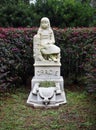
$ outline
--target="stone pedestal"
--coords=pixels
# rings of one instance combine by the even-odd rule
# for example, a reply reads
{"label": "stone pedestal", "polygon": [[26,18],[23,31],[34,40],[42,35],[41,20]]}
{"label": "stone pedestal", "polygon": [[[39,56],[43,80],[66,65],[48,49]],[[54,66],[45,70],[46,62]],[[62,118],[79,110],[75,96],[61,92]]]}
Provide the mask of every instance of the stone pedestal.
{"label": "stone pedestal", "polygon": [[[49,64],[42,64],[38,63],[40,64],[34,64],[35,72],[35,76],[32,78],[31,83],[31,91],[28,98],[27,103],[29,105],[36,107],[55,107],[61,105],[59,104],[63,104],[66,103],[66,99],[64,89],[64,81],[62,76],[60,76],[60,68],[61,64],[51,64],[53,63]],[[47,86],[46,88],[46,82],[47,83],[48,83],[53,86]],[[45,85],[45,86],[40,86],[41,83],[44,83]]]}

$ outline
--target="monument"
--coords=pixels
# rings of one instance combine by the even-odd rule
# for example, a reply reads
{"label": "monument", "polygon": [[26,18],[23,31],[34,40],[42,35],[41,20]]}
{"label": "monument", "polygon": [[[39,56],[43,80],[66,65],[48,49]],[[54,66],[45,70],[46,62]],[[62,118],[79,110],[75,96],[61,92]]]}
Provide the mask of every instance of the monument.
{"label": "monument", "polygon": [[60,105],[66,103],[66,98],[64,90],[64,81],[62,76],[60,76],[60,65],[61,67],[60,58],[60,48],[54,44],[55,42],[54,34],[53,31],[50,26],[50,22],[48,18],[47,17],[43,17],[41,20],[40,26],[36,35],[34,36],[33,40],[33,44],[34,62],[35,62],[34,65],[35,76],[32,78],[31,83],[31,91],[28,98],[27,103],[29,105],[36,107],[55,107]]}

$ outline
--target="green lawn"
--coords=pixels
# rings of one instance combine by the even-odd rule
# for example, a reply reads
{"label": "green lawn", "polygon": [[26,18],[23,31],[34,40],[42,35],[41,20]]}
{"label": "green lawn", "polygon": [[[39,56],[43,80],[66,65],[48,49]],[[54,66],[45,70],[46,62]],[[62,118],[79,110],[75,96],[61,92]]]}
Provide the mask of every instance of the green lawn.
{"label": "green lawn", "polygon": [[96,130],[96,95],[94,94],[89,94],[83,90],[82,90],[79,88],[74,88],[76,89],[70,87],[70,89],[65,89],[67,98],[67,104],[66,104],[54,109],[38,109],[30,107],[29,108],[26,104],[26,101],[28,97],[29,93],[29,90],[24,88],[22,91],[22,89],[18,89],[13,93],[9,94],[8,92],[5,96],[1,96],[0,105],[0,130]]}

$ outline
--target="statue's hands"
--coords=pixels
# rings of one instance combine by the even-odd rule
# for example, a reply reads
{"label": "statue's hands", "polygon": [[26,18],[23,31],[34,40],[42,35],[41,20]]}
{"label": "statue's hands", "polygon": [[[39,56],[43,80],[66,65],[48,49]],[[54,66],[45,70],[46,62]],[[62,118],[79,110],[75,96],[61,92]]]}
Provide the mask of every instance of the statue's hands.
{"label": "statue's hands", "polygon": [[49,41],[48,44],[51,44]]}
{"label": "statue's hands", "polygon": [[48,44],[52,44],[54,43],[50,40],[49,42],[48,40]]}

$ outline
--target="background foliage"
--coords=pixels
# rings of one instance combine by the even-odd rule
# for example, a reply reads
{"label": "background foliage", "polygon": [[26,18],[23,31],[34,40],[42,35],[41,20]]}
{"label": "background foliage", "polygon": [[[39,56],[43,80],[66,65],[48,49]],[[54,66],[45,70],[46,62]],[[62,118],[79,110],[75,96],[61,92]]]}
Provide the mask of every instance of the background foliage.
{"label": "background foliage", "polygon": [[34,29],[29,29],[17,28],[19,29],[10,28],[8,29],[0,28],[0,61],[0,86],[2,89],[6,89],[7,86],[10,86],[10,84],[16,85],[17,80],[19,85],[21,82],[26,83],[26,81],[30,75],[30,74],[34,73],[32,71],[33,60],[32,59],[32,41]]}
{"label": "background foliage", "polygon": [[0,1],[0,26],[7,27],[27,27],[38,26],[39,24],[40,19],[44,16],[46,16],[50,19],[52,26],[57,27],[76,27],[87,26],[85,27],[91,26],[95,26],[96,24],[96,16],[95,18],[96,13],[96,9],[92,8],[89,3],[90,2],[82,2],[78,0],[40,0],[36,0],[36,2],[37,3],[29,5],[28,0],[5,0],[3,1],[4,2]]}
{"label": "background foliage", "polygon": [[[62,75],[68,78],[68,83],[77,82],[81,83],[81,81],[82,81],[90,85],[87,87],[94,86],[95,86],[96,89],[96,84],[94,79],[96,79],[96,75],[93,73],[96,73],[95,66],[96,68],[96,28],[82,28],[83,25],[85,27],[96,26],[96,9],[91,7],[89,3],[90,3],[90,0],[36,0],[36,4],[29,4],[29,0],[2,0],[4,1],[0,1],[0,27],[1,25],[0,32],[0,84],[0,88],[1,90],[5,89],[10,86],[10,84],[14,86],[17,83],[25,83],[25,84],[30,75],[32,78],[33,72],[33,66],[32,68],[33,62],[33,43],[32,45],[34,33],[35,35],[37,31],[38,30],[33,27],[38,26],[39,26],[40,20],[42,17],[46,16],[50,19],[52,27],[57,27],[62,28],[66,27],[63,29],[54,28],[54,32],[56,37],[56,43],[61,49]],[[20,27],[18,28],[3,28],[1,27]],[[73,29],[69,27],[82,27],[80,28],[73,28]],[[19,28],[21,27],[28,27],[26,28]]]}
{"label": "background foliage", "polygon": [[[6,89],[9,85],[13,86],[17,84],[18,83],[26,83],[27,79],[31,76],[31,78],[34,74],[33,67],[33,37],[36,33],[37,32],[37,28],[0,28],[0,88],[1,90]],[[95,74],[95,70],[96,60],[92,60],[96,58],[96,28],[73,28],[62,29],[54,28],[54,30],[56,41],[56,45],[60,47],[61,51],[61,61],[62,65],[61,69],[62,75],[65,79],[68,78],[68,83],[78,82],[80,83],[85,80],[86,75],[88,68],[87,66],[89,65],[93,67],[92,71],[90,71],[87,73],[94,72]]]}

